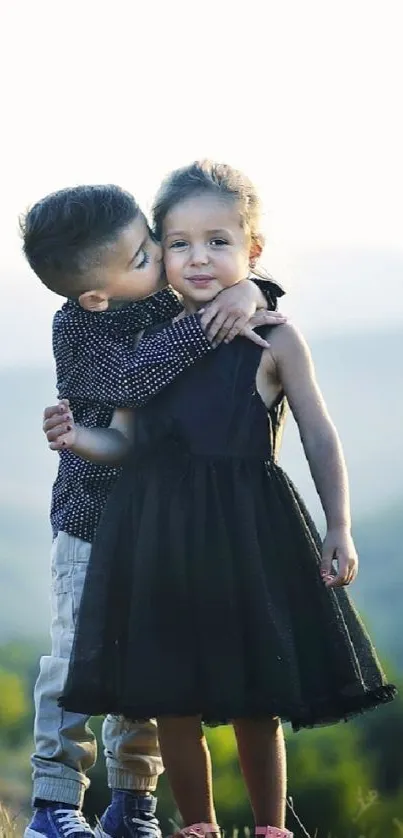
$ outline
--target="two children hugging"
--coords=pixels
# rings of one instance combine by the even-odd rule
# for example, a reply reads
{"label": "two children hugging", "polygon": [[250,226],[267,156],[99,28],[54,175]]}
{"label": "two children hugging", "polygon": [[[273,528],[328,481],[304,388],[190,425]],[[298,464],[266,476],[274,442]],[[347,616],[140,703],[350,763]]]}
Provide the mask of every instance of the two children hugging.
{"label": "two children hugging", "polygon": [[[45,425],[52,448],[92,463],[123,464],[99,523],[88,564],[68,676],[61,703],[70,713],[122,715],[137,725],[139,719],[156,718],[163,762],[185,825],[182,834],[211,835],[219,832],[214,807],[209,754],[201,724],[234,724],[240,761],[255,818],[257,836],[292,835],[285,830],[286,771],[281,718],[297,729],[342,720],[393,698],[395,689],[387,683],[367,634],[345,590],[357,573],[357,557],[352,538],[347,474],[341,446],[317,384],[308,347],[296,328],[285,323],[262,330],[260,344],[240,337],[209,352],[134,410],[130,403],[117,406],[107,426],[85,427],[72,404],[65,415],[54,412]],[[162,242],[166,279],[184,304],[172,327],[146,328],[136,351],[192,318],[199,320],[201,310],[244,281],[260,256],[259,201],[251,182],[230,167],[203,162],[173,173],[162,187],[154,208],[155,233]],[[323,544],[295,487],[279,466],[277,458],[287,403],[297,421],[304,449],[326,517],[327,531]],[[141,647],[141,678],[135,664]]]}
{"label": "two children hugging", "polygon": [[[53,345],[59,398],[68,399],[77,421],[84,427],[109,426],[115,408],[141,405],[222,342],[241,332],[256,341],[263,341],[252,328],[260,325],[282,323],[285,319],[273,309],[282,291],[273,280],[247,279],[219,295],[201,316],[190,316],[145,337],[138,346],[138,335],[144,328],[166,322],[184,309],[176,294],[165,285],[161,248],[133,196],[115,185],[70,187],[49,195],[34,205],[22,220],[23,250],[33,271],[50,290],[66,299],[53,321]],[[26,831],[26,838],[94,835],[82,813],[84,794],[89,785],[88,772],[96,761],[96,741],[86,714],[65,712],[58,707],[57,700],[64,687],[77,614],[93,537],[107,498],[120,473],[118,468],[84,462],[67,449],[60,452],[59,466],[52,493],[51,518],[53,537],[51,556],[51,652],[41,658],[39,675],[35,689],[35,751],[32,758],[34,815]],[[159,834],[154,792],[163,769],[155,721],[133,725],[126,719],[108,716],[103,723],[102,736],[112,800],[95,831],[117,838],[153,838]],[[52,423],[54,409],[47,409],[45,421]],[[141,671],[141,644],[137,669]]]}

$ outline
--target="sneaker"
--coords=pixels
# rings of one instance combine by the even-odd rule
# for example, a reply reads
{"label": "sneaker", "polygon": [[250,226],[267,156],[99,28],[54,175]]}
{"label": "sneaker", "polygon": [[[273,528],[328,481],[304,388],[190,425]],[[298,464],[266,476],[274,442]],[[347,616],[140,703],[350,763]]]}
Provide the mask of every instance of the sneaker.
{"label": "sneaker", "polygon": [[26,828],[24,834],[24,838],[57,838],[94,838],[94,833],[85,818],[81,810],[70,808],[65,808],[65,804],[55,803],[54,805],[41,808],[36,810],[32,819]]}
{"label": "sneaker", "polygon": [[157,799],[151,795],[136,795],[135,793],[118,790],[113,790],[111,803],[94,829],[95,838],[162,838],[158,821],[155,814]]}

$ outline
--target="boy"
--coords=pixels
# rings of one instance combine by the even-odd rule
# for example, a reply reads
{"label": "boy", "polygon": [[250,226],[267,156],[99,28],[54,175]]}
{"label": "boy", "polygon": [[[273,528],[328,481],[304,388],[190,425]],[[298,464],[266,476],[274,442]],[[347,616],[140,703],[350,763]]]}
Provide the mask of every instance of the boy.
{"label": "boy", "polygon": [[[185,318],[155,335],[149,334],[136,347],[136,333],[150,325],[164,322],[182,310],[177,297],[168,289],[164,289],[160,249],[133,197],[116,186],[86,186],[69,189],[47,196],[30,210],[23,223],[24,252],[33,270],[49,289],[69,299],[54,317],[53,340],[59,399],[69,399],[77,422],[87,426],[109,426],[114,407],[134,406],[145,402],[224,338],[230,340],[241,331],[260,343],[248,322],[265,302],[258,287],[248,280],[222,294],[199,321],[196,316]],[[52,550],[52,654],[42,658],[35,693],[35,752],[33,756],[33,799],[36,810],[24,838],[84,838],[94,836],[81,811],[88,780],[86,774],[96,760],[96,743],[85,716],[63,712],[56,704],[66,677],[76,618],[94,533],[106,499],[119,473],[117,469],[85,463],[68,451],[62,451],[52,496],[51,517],[54,540]],[[155,722],[136,725],[109,716],[103,724],[103,737],[112,801],[96,830],[99,838],[154,838],[159,835],[154,793],[162,767]],[[70,412],[64,403],[45,412],[44,428],[51,442],[52,428],[62,418],[67,427]],[[273,309],[282,290],[270,281],[265,284],[268,306]],[[283,322],[279,314],[264,312],[254,325]],[[141,652],[139,648],[138,674],[141,678]]]}

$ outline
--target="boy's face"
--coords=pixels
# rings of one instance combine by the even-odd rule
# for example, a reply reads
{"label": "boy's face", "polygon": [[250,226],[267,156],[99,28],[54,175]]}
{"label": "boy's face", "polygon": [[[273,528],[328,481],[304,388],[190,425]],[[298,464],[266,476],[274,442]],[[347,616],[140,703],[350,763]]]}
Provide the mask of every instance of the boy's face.
{"label": "boy's face", "polygon": [[95,288],[82,294],[79,298],[80,305],[87,310],[98,311],[107,310],[110,301],[136,301],[147,297],[155,293],[166,284],[162,268],[162,253],[160,245],[153,240],[144,217],[140,212],[135,220],[124,228],[115,242],[108,246],[103,253],[102,260],[97,268]]}

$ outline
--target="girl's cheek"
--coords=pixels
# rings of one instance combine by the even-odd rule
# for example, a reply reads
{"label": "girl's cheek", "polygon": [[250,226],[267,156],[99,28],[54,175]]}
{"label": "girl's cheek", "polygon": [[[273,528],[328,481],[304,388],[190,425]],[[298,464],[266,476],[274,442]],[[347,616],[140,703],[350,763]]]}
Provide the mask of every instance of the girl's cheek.
{"label": "girl's cheek", "polygon": [[182,261],[179,254],[168,253],[165,259],[165,266],[166,270],[169,270],[173,272],[177,271],[181,268]]}
{"label": "girl's cheek", "polygon": [[175,260],[173,259],[169,256],[167,256],[164,260],[165,273],[167,277],[168,281],[170,277],[175,277],[175,276],[177,272],[177,268],[175,265]]}

